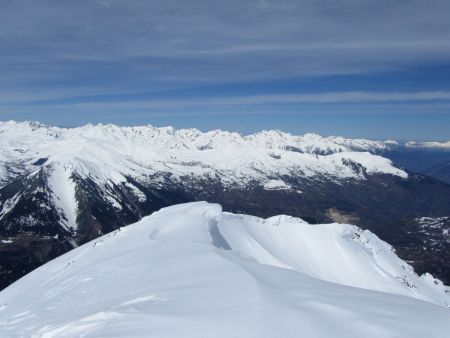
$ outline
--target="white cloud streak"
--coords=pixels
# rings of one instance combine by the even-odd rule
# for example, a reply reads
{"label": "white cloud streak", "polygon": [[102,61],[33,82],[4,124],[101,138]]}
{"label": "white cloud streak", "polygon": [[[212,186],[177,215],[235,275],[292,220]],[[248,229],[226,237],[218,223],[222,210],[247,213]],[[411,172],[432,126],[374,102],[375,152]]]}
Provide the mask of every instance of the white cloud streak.
{"label": "white cloud streak", "polygon": [[[13,101],[23,100],[23,109],[31,109],[27,101],[77,96],[98,95],[110,95],[162,90],[178,87],[188,88],[203,85],[216,85],[246,82],[278,81],[315,76],[347,74],[363,74],[445,64],[450,60],[450,2],[443,0],[426,1],[356,0],[337,1],[333,0],[220,0],[216,1],[118,0],[59,0],[4,0],[0,12],[0,102],[4,108]],[[376,93],[355,91],[338,93],[261,95],[240,97],[161,100],[130,102],[102,102],[72,103],[72,107],[93,106],[104,109],[135,106],[154,108],[196,106],[214,107],[219,106],[278,104],[309,104],[448,100],[448,92],[401,93]],[[68,106],[55,103],[54,108]],[[10,105],[11,109],[21,110],[16,106]]]}
{"label": "white cloud streak", "polygon": [[[117,100],[113,103],[96,101],[73,103],[75,102],[61,103],[31,103],[24,106],[21,110],[34,111],[84,111],[88,112],[97,111],[111,112],[116,111],[145,111],[149,113],[162,112],[168,112],[186,114],[201,114],[205,110],[212,113],[229,109],[230,114],[239,114],[243,109],[248,111],[259,110],[265,106],[282,106],[287,105],[293,107],[304,105],[317,106],[332,104],[353,104],[357,105],[378,104],[398,104],[390,107],[390,109],[414,111],[420,109],[425,112],[429,110],[450,111],[450,91],[412,92],[401,92],[393,93],[353,91],[354,92],[335,92],[304,94],[287,94],[257,95],[179,99],[129,100]],[[9,112],[17,107],[13,105],[6,103],[0,106],[0,112]],[[306,109],[299,109],[300,113]]]}

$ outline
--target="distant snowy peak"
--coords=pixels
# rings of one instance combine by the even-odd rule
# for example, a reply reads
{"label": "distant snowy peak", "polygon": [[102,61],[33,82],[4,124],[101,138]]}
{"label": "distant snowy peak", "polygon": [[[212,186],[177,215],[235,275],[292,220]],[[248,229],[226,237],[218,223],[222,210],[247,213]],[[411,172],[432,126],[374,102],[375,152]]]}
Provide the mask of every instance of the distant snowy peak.
{"label": "distant snowy peak", "polygon": [[39,123],[13,121],[0,123],[0,181],[6,182],[9,177],[41,167],[61,164],[74,166],[74,171],[86,176],[94,176],[102,180],[113,177],[115,181],[124,181],[123,177],[149,175],[164,172],[171,173],[174,177],[216,175],[221,176],[226,184],[254,180],[276,179],[282,175],[295,175],[308,177],[323,175],[336,179],[349,177],[362,178],[368,173],[383,173],[407,177],[405,172],[392,166],[390,161],[367,152],[388,147],[392,141],[382,142],[334,137],[324,138],[315,134],[296,136],[278,131],[267,131],[245,136],[235,133],[218,130],[203,133],[195,129],[183,129],[177,130],[171,127],[159,128],[150,126],[130,127],[121,127],[114,125],[88,125],[76,128],[66,128],[50,127]]}
{"label": "distant snowy peak", "polygon": [[287,216],[277,216],[266,219],[222,212],[220,205],[199,202],[178,205],[163,209],[133,225],[118,230],[86,244],[35,270],[0,293],[0,336],[5,337],[132,337],[143,337],[149,334],[160,337],[298,337],[299,332],[308,337],[445,337],[450,329],[447,306],[450,298],[447,287],[429,275],[417,276],[410,266],[396,256],[391,247],[371,233],[350,225],[340,224],[310,225],[300,219]]}
{"label": "distant snowy peak", "polygon": [[[266,131],[246,136],[219,130],[203,133],[195,129],[156,128],[151,126],[131,127],[121,127],[113,125],[88,125],[77,128],[58,128],[30,122],[0,122],[0,220],[4,229],[22,231],[30,231],[38,227],[48,228],[48,233],[58,233],[77,238],[80,243],[115,227],[133,222],[142,216],[142,210],[153,210],[152,201],[160,199],[161,192],[172,195],[163,200],[180,202],[204,192],[257,189],[268,192],[281,191],[286,194],[295,193],[298,198],[308,187],[318,184],[341,184],[346,180],[364,181],[376,175],[394,176],[401,180],[409,178],[406,172],[394,166],[390,160],[365,151],[366,147],[383,145],[363,140],[348,140],[341,138],[323,138],[314,134],[295,136],[277,131]],[[114,222],[107,215],[112,213],[118,217]],[[362,151],[349,150],[352,144]],[[185,197],[178,201],[174,196]]]}
{"label": "distant snowy peak", "polygon": [[21,122],[9,121],[0,123],[0,132],[10,138],[21,137],[28,135],[48,140],[62,138],[82,137],[92,139],[107,139],[118,140],[125,139],[131,142],[143,142],[156,145],[164,145],[174,149],[178,148],[197,149],[201,150],[215,148],[222,148],[234,146],[260,147],[264,148],[296,151],[315,154],[326,154],[343,151],[368,151],[385,149],[395,144],[395,141],[375,141],[360,139],[348,139],[341,137],[323,137],[319,135],[310,133],[301,136],[297,136],[276,130],[264,131],[248,135],[242,135],[238,133],[218,130],[203,132],[193,128],[189,129],[175,129],[171,127],[154,127],[150,125],[131,127],[127,127],[108,124],[87,125],[75,128],[62,128],[49,126],[36,122]]}
{"label": "distant snowy peak", "polygon": [[450,151],[450,141],[444,142],[422,142],[410,141],[405,144],[406,147],[413,148],[422,148],[439,150],[443,150]]}

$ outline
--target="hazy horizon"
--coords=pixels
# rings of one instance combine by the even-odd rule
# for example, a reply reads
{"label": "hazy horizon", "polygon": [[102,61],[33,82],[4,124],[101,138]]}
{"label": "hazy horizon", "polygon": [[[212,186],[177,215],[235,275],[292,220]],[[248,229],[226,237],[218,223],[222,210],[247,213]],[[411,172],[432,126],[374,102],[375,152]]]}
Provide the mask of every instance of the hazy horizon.
{"label": "hazy horizon", "polygon": [[0,120],[35,120],[50,124],[73,126],[100,122],[126,125],[147,124],[234,130],[244,133],[265,129],[279,129],[298,134],[308,132],[377,139],[387,138],[443,141],[450,139],[450,3],[444,0],[378,1],[285,0],[203,1],[82,0],[78,1],[25,0],[3,2],[0,16]]}
{"label": "hazy horizon", "polygon": [[[24,120],[10,119],[8,120],[0,120],[0,122],[8,122],[12,121],[17,122],[32,122],[41,123],[51,127],[66,128],[76,128],[88,125],[106,125],[110,124],[120,126],[128,127],[151,126],[159,128],[170,127],[177,129],[189,129],[191,128],[200,130],[201,132],[205,132],[219,130],[238,133],[245,136],[246,135],[254,134],[259,132],[273,130],[291,134],[294,135],[317,134],[323,137],[334,137],[332,136],[358,139],[356,138],[378,141],[383,141],[392,140],[400,142],[415,141],[448,142],[448,139],[440,139],[436,138],[432,139],[422,138],[378,137],[371,137],[366,134],[365,136],[356,130],[355,133],[345,134],[347,133],[319,132],[311,129],[303,128],[284,128],[253,128],[253,129],[234,127],[236,128],[226,128],[222,127],[206,126],[199,127],[195,125],[179,125],[175,123],[134,123],[117,123],[102,121],[81,123],[77,125],[58,124],[45,122],[36,120]],[[299,131],[294,131],[298,129]]]}

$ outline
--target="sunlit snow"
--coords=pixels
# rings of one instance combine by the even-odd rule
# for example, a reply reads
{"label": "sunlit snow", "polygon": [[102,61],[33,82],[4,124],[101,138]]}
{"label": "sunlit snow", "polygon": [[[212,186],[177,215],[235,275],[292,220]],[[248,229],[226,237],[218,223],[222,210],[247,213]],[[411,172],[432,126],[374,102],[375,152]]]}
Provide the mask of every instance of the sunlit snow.
{"label": "sunlit snow", "polygon": [[449,303],[448,289],[429,275],[417,276],[410,267],[396,256],[391,247],[371,233],[350,225],[339,224],[311,225],[299,219],[286,216],[276,216],[266,220],[255,217],[222,212],[220,205],[197,202],[165,208],[135,224],[101,237],[66,254],[35,270],[0,293],[0,337],[12,337],[275,337],[447,337],[450,329],[450,310],[444,306]]}

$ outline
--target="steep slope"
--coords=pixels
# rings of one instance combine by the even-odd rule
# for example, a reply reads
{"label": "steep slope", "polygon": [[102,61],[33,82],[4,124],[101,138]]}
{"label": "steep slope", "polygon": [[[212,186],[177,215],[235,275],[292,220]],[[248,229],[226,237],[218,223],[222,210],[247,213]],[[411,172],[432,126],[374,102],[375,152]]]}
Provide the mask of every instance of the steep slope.
{"label": "steep slope", "polygon": [[384,157],[391,159],[396,166],[400,167],[412,172],[419,173],[435,178],[444,182],[449,183],[448,176],[448,166],[445,165],[450,162],[450,148],[440,147],[431,147],[415,145],[416,146],[406,146],[400,145],[379,151],[381,152],[376,151],[375,153]]}
{"label": "steep slope", "polygon": [[344,224],[310,225],[301,220],[280,215],[266,220],[250,216],[222,213],[219,205],[203,203],[189,203],[164,209],[131,226],[120,229],[74,250],[37,269],[0,293],[0,335],[5,338],[22,337],[148,337],[248,337],[331,337],[446,337],[450,328],[448,303],[450,299],[449,290],[429,275],[418,277],[408,265],[395,256],[391,247],[369,232]]}
{"label": "steep slope", "polygon": [[[68,250],[120,227],[134,222],[162,207],[184,202],[202,200],[221,203],[227,211],[253,214],[266,217],[282,213],[302,217],[312,223],[336,221],[351,222],[374,231],[388,241],[396,239],[400,226],[419,217],[444,217],[450,215],[450,186],[420,175],[410,174],[392,164],[390,160],[370,153],[380,153],[398,145],[392,141],[383,142],[332,137],[324,138],[314,134],[296,136],[276,131],[268,131],[246,136],[219,130],[203,133],[195,129],[176,130],[172,128],[138,127],[120,127],[112,125],[90,125],[71,129],[46,126],[38,123],[0,122],[0,180],[3,185],[0,189],[0,288],[6,286],[27,272]],[[432,251],[427,243],[423,245],[420,267],[429,263],[435,273],[446,281],[450,282],[450,271],[440,263],[435,266],[430,262],[444,262],[446,246],[440,251]],[[407,243],[401,243],[405,257],[423,241],[423,234],[418,234]]]}

